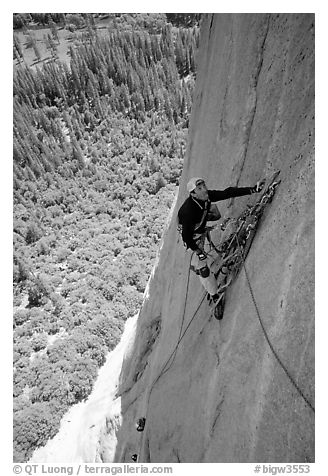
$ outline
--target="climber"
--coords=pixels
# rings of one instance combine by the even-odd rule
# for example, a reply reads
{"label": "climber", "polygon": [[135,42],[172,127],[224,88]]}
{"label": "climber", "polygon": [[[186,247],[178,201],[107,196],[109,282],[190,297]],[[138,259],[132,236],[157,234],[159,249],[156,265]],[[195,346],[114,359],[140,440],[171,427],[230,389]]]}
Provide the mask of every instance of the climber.
{"label": "climber", "polygon": [[208,297],[214,302],[222,296],[218,291],[218,285],[215,277],[210,268],[210,263],[204,249],[206,234],[206,227],[207,221],[214,221],[222,218],[217,206],[213,202],[224,200],[235,197],[238,197],[260,192],[263,188],[265,181],[258,181],[256,185],[252,187],[230,187],[223,190],[208,190],[204,178],[195,177],[190,179],[186,186],[190,196],[183,203],[178,212],[178,220],[182,230],[182,238],[187,248],[190,248],[193,252],[191,262],[191,266],[199,276],[202,284],[208,293]]}

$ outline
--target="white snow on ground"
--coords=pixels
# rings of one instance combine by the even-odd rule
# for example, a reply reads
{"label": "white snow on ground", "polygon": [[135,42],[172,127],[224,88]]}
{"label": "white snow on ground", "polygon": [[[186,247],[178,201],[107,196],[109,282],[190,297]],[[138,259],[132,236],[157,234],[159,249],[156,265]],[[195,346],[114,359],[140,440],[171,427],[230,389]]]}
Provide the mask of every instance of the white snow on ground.
{"label": "white snow on ground", "polygon": [[105,363],[100,370],[92,392],[87,400],[73,406],[62,419],[60,429],[56,436],[43,447],[36,450],[30,461],[34,463],[66,463],[101,462],[105,453],[107,462],[114,456],[116,445],[116,430],[120,424],[121,414],[121,399],[114,396],[117,389],[124,354],[134,337],[138,315],[126,320],[124,331],[120,341],[114,350],[109,353]]}

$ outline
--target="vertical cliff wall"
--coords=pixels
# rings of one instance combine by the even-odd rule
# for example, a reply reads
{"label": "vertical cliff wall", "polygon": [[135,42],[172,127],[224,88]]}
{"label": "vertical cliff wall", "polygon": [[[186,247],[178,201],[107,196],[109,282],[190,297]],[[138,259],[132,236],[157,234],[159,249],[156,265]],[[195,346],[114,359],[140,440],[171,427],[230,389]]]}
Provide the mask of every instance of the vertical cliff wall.
{"label": "vertical cliff wall", "polygon": [[[178,208],[186,197],[186,183],[191,176],[203,176],[210,188],[225,188],[232,185],[247,186],[280,168],[282,181],[271,204],[265,211],[246,261],[249,276],[261,316],[273,346],[292,377],[314,407],[314,16],[309,14],[215,14],[205,16],[202,25],[197,80],[185,163],[176,205],[171,223],[165,235],[158,265],[150,282],[149,292],[139,317],[134,341],[125,356],[120,385],[122,424],[117,436],[115,461],[131,461],[131,454],[137,453],[142,462],[314,462],[314,412],[292,384],[268,345],[258,319],[243,269],[228,290],[223,320],[218,322],[212,317],[197,276],[191,273],[188,287],[190,252],[185,250],[177,233],[175,218]],[[254,203],[255,196],[247,196],[218,204],[223,216],[236,216],[248,204]],[[144,432],[135,431],[135,420],[143,415],[147,418]],[[183,332],[183,337],[166,372],[161,372]],[[220,236],[213,234],[216,243]]]}

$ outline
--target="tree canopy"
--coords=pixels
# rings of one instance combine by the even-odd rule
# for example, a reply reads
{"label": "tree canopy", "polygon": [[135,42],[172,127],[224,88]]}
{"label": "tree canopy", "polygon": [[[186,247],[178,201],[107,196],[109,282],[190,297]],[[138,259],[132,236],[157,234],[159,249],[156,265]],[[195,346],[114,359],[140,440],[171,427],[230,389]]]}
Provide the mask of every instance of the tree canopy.
{"label": "tree canopy", "polygon": [[[164,14],[109,14],[110,25],[102,35],[97,27],[105,18],[99,14],[14,14],[14,28],[28,28],[31,22],[50,26],[53,35],[46,40],[55,52],[57,25],[63,23],[81,30],[81,35],[70,45],[70,64],[62,63],[55,54],[41,67],[29,68],[20,63],[14,73],[13,89],[14,97],[13,151],[14,249],[14,432],[15,462],[27,461],[36,447],[43,445],[57,432],[61,417],[71,405],[88,398],[99,369],[120,338],[125,320],[138,312],[178,184],[182,168],[196,69],[196,52],[199,34],[196,19],[182,18],[169,22]],[[24,52],[16,39],[14,61]]]}

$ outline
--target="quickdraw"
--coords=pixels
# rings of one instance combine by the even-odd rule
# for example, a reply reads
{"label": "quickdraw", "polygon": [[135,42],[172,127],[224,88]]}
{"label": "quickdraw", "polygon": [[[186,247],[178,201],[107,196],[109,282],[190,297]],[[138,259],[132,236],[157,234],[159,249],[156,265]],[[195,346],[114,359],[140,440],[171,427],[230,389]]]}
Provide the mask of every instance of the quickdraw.
{"label": "quickdraw", "polygon": [[220,273],[226,276],[231,273],[236,276],[242,264],[242,258],[236,243],[236,236],[245,259],[248,252],[257,228],[258,222],[262,215],[267,204],[271,202],[275,193],[277,187],[280,183],[280,181],[273,181],[257,203],[252,206],[248,205],[238,218],[228,218],[223,221],[220,227],[223,232],[228,231],[230,226],[234,229],[216,247],[221,259],[220,266],[216,274],[217,278]]}

